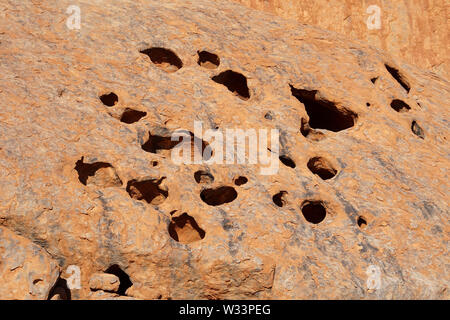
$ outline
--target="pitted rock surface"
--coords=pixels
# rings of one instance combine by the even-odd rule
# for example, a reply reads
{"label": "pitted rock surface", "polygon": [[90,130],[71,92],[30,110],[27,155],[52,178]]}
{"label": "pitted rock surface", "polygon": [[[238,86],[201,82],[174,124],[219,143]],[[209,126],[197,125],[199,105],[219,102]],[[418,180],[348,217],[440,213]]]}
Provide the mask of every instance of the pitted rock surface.
{"label": "pitted rock surface", "polygon": [[[105,298],[184,299],[373,299],[448,298],[449,190],[448,186],[449,148],[448,142],[450,83],[429,72],[399,61],[365,43],[352,41],[341,35],[279,18],[226,1],[78,1],[81,11],[81,30],[66,27],[70,1],[5,1],[0,6],[0,180],[0,220],[3,244],[21,235],[34,243],[32,252],[26,252],[25,264],[34,263],[35,252],[47,251],[35,269],[46,273],[40,278],[45,286],[32,297],[45,298],[58,276],[56,261],[61,271],[60,279],[68,279],[67,266],[79,266],[82,286],[70,290],[71,299]],[[276,129],[280,131],[279,171],[274,175],[260,175],[261,165],[176,164],[170,159],[174,146],[169,136],[178,128],[192,134],[194,121],[201,121],[204,129]],[[29,280],[22,277],[3,277],[0,298],[29,298]],[[95,273],[113,273],[120,279],[120,294],[90,290],[89,280]],[[381,285],[375,289],[368,288],[368,270],[380,269]],[[2,267],[8,267],[15,258],[2,252]]]}

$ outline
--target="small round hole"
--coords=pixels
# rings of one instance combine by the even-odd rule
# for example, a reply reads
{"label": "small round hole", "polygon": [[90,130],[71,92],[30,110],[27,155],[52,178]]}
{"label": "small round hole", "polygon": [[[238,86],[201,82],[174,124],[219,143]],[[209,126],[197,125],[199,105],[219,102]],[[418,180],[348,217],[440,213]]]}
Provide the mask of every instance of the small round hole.
{"label": "small round hole", "polygon": [[305,219],[309,222],[315,224],[317,224],[321,222],[325,219],[326,215],[326,210],[321,201],[305,201],[302,206],[302,212]]}
{"label": "small round hole", "polygon": [[357,222],[358,226],[362,229],[366,227],[367,225],[367,221],[365,217],[361,216],[359,216],[357,220]]}
{"label": "small round hole", "polygon": [[279,207],[281,207],[285,206],[286,202],[287,191],[280,191],[280,192],[274,195],[272,199],[275,204]]}
{"label": "small round hole", "polygon": [[248,179],[247,178],[243,176],[239,176],[239,177],[234,179],[235,186],[236,185],[238,186],[246,184],[248,181]]}

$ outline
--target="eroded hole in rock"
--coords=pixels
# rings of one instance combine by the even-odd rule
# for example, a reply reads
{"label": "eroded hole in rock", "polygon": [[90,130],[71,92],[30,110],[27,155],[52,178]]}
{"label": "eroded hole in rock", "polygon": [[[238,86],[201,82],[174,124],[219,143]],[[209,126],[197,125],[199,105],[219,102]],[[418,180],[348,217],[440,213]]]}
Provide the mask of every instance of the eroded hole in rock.
{"label": "eroded hole in rock", "polygon": [[152,179],[139,181],[135,179],[128,181],[127,185],[126,190],[129,194],[131,198],[138,200],[144,200],[148,203],[155,205],[162,204],[168,196],[168,190],[163,189],[160,185],[165,177],[159,179]]}
{"label": "eroded hole in rock", "polygon": [[71,292],[67,285],[67,281],[64,279],[60,277],[59,276],[57,280],[55,283],[49,293],[48,300],[71,300]]}
{"label": "eroded hole in rock", "polygon": [[371,81],[374,85],[378,79],[378,77],[373,77],[375,78],[371,78]]}
{"label": "eroded hole in rock", "polygon": [[198,51],[198,59],[197,63],[201,66],[208,69],[213,69],[217,68],[220,64],[220,58],[215,54],[205,51]]}
{"label": "eroded hole in rock", "polygon": [[398,99],[394,99],[391,103],[390,105],[392,108],[393,109],[398,112],[405,112],[411,109],[410,106],[403,101]]}
{"label": "eroded hole in rock", "polygon": [[385,66],[387,70],[398,83],[409,93],[410,89],[410,86],[408,81],[407,81],[405,76],[397,69],[387,64],[385,64]]}
{"label": "eroded hole in rock", "polygon": [[152,153],[157,153],[158,150],[170,150],[180,143],[182,141],[182,137],[179,137],[178,140],[174,141],[171,140],[171,136],[167,136],[153,135],[149,132],[149,137],[147,141],[141,146],[144,151]]}
{"label": "eroded hole in rock", "polygon": [[216,206],[232,202],[237,198],[237,194],[236,190],[232,187],[226,186],[216,188],[212,189],[204,189],[200,194],[201,199],[206,203],[211,206]]}
{"label": "eroded hole in rock", "polygon": [[265,119],[269,120],[273,120],[273,117],[272,112],[268,111],[270,112],[267,112],[264,116]]}
{"label": "eroded hole in rock", "polygon": [[[311,90],[297,89],[290,85],[291,89],[292,95],[305,105],[306,111],[309,117],[309,127],[315,129],[324,129],[336,132],[353,127],[357,118],[357,114],[350,110],[343,107],[339,107],[333,102],[326,100],[316,98],[317,90]],[[305,133],[302,132],[303,135],[307,134],[305,126]]]}
{"label": "eroded hole in rock", "polygon": [[172,51],[168,49],[157,47],[149,48],[139,52],[143,54],[148,55],[152,62],[157,66],[167,72],[171,73],[176,71],[182,68],[183,64],[180,58]]}
{"label": "eroded hole in rock", "polygon": [[78,172],[78,177],[80,182],[85,185],[91,184],[96,185],[102,187],[108,187],[121,186],[122,182],[118,176],[114,168],[111,164],[104,162],[84,163],[84,157],[76,162],[75,170]]}
{"label": "eroded hole in rock", "polygon": [[134,123],[138,121],[142,118],[146,116],[148,114],[145,112],[136,110],[128,108],[126,108],[122,115],[120,119],[120,121],[125,123],[130,124]]}
{"label": "eroded hole in rock", "polygon": [[235,72],[231,70],[228,70],[223,72],[218,75],[212,77],[212,80],[227,87],[230,91],[237,95],[240,99],[247,100],[250,98],[250,94],[249,89],[247,85],[247,78],[243,75],[239,73]]}
{"label": "eroded hole in rock", "polygon": [[272,198],[273,201],[277,206],[282,207],[286,205],[287,201],[287,191],[280,191],[279,193],[275,194]]}
{"label": "eroded hole in rock", "polygon": [[295,162],[289,157],[285,155],[281,155],[280,157],[279,155],[279,160],[286,166],[290,167],[291,168],[295,168],[296,166]]}
{"label": "eroded hole in rock", "polygon": [[122,270],[117,264],[114,264],[109,267],[105,272],[105,273],[112,274],[118,277],[120,282],[119,287],[117,293],[122,296],[126,295],[126,290],[132,286],[133,284],[130,278],[127,273]]}
{"label": "eroded hole in rock", "polygon": [[186,132],[184,136],[177,136],[173,142],[171,136],[167,136],[153,135],[149,132],[149,137],[147,141],[143,144],[141,146],[144,151],[152,153],[158,153],[159,150],[171,150],[179,144],[190,140],[191,147],[190,149],[191,159],[194,159],[194,156],[197,152],[203,160],[208,160],[213,156],[212,149],[208,143],[203,140],[196,138],[192,132]]}
{"label": "eroded hole in rock", "polygon": [[183,215],[172,217],[172,221],[169,225],[168,229],[170,237],[178,242],[183,243],[191,243],[203,239],[205,236],[205,231],[199,227],[197,223],[194,218],[186,213],[181,214]]}
{"label": "eroded hole in rock", "polygon": [[327,180],[332,178],[336,175],[337,171],[328,160],[322,157],[313,157],[308,161],[307,166],[311,172],[317,175],[324,180]]}
{"label": "eroded hole in rock", "polygon": [[367,221],[365,217],[361,216],[359,216],[357,220],[357,223],[360,228],[365,228],[367,225]]}
{"label": "eroded hole in rock", "polygon": [[301,209],[304,217],[308,222],[315,224],[317,224],[321,222],[325,219],[326,215],[326,210],[322,202],[320,201],[305,201],[302,205]]}
{"label": "eroded hole in rock", "polygon": [[109,107],[111,107],[117,104],[118,102],[118,97],[115,93],[111,92],[108,94],[104,94],[99,97],[99,98],[103,104]]}
{"label": "eroded hole in rock", "polygon": [[214,176],[210,173],[206,171],[201,170],[194,172],[194,178],[197,183],[212,183],[214,180]]}
{"label": "eroded hole in rock", "polygon": [[423,139],[425,138],[425,134],[424,131],[415,120],[413,121],[412,122],[411,129],[414,134]]}
{"label": "eroded hole in rock", "polygon": [[248,182],[248,178],[247,178],[243,176],[240,176],[234,179],[234,181],[235,185],[240,186],[246,184]]}

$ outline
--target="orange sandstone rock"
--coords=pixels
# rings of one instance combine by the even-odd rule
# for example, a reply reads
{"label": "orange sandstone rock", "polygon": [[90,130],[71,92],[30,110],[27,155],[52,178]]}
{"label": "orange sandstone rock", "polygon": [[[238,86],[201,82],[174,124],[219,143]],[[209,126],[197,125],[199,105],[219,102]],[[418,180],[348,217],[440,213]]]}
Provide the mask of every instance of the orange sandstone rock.
{"label": "orange sandstone rock", "polygon": [[450,71],[450,59],[448,47],[449,37],[449,27],[448,16],[450,8],[450,3],[445,0],[422,0],[418,1],[402,0],[380,0],[372,1],[350,0],[317,0],[313,1],[303,0],[233,0],[252,8],[262,10],[287,18],[296,20],[300,23],[315,26],[340,33],[355,39],[361,39],[407,62],[429,70],[448,78]]}
{"label": "orange sandstone rock", "polygon": [[[0,36],[0,182],[1,265],[2,279],[0,298],[48,298],[51,286],[62,287],[66,280],[71,299],[185,299],[375,299],[448,298],[449,189],[448,184],[449,153],[448,132],[450,84],[439,76],[396,59],[364,43],[351,40],[345,36],[252,10],[230,1],[78,1],[81,14],[80,29],[68,28],[66,10],[72,1],[27,1],[1,3]],[[279,130],[279,151],[272,147],[278,170],[271,175],[260,174],[264,164],[174,163],[172,155],[179,147],[170,138],[179,128],[184,136],[201,140],[195,152],[211,150],[214,140],[201,135],[207,130],[226,133],[226,128]],[[118,292],[92,291],[89,281],[96,273],[108,273],[120,278]],[[193,121],[202,121],[203,132],[196,132]]]}

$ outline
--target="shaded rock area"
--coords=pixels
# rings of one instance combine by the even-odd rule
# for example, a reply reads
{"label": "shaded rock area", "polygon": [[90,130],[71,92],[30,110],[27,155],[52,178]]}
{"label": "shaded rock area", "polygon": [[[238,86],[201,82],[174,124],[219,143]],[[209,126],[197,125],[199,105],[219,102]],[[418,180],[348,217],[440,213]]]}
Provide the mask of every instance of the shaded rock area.
{"label": "shaded rock area", "polygon": [[[348,0],[232,0],[252,8],[265,11],[282,17],[296,20],[300,23],[315,26],[343,34],[351,38],[364,40],[374,46],[391,53],[396,57],[419,67],[426,68],[448,79],[450,72],[450,56],[448,50],[448,21],[449,3],[445,0],[423,0],[419,1],[403,0],[382,0],[372,1]],[[374,25],[369,29],[367,25],[368,20],[370,25]],[[375,17],[379,12],[379,20]],[[374,26],[379,21],[379,26]]]}
{"label": "shaded rock area", "polygon": [[0,277],[2,284],[0,287],[0,295],[1,299],[40,300],[47,299],[53,286],[59,275],[59,268],[58,264],[43,248],[27,239],[12,232],[4,227],[0,227]]}
{"label": "shaded rock area", "polygon": [[[354,299],[448,299],[449,188],[448,184],[450,83],[432,73],[407,64],[367,44],[351,40],[341,35],[253,10],[230,1],[78,0],[81,11],[81,29],[68,29],[66,9],[73,1],[4,1],[0,4],[0,184],[0,298],[33,299]],[[280,133],[279,170],[271,175],[260,175],[261,164],[175,164],[170,153],[176,150],[169,136],[179,129],[195,139],[194,121],[201,121],[204,130],[247,129],[278,129]],[[379,287],[368,286],[369,270],[379,270]],[[79,267],[79,286],[73,286],[73,273],[67,271],[70,265]],[[202,141],[203,152],[211,141]]]}

